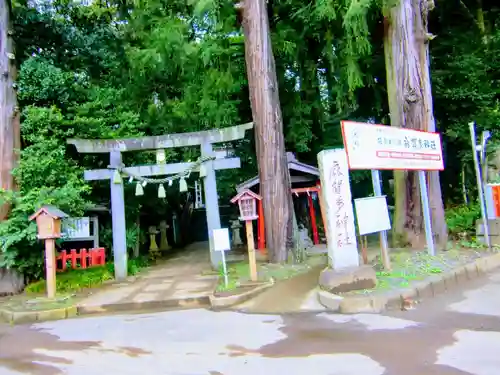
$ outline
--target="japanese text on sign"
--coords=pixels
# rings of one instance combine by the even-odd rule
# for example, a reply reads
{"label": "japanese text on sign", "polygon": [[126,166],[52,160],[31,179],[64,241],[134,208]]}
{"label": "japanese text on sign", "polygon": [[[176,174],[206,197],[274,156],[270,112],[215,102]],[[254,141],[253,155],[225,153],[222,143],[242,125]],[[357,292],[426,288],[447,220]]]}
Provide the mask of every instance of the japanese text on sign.
{"label": "japanese text on sign", "polygon": [[336,219],[335,221],[336,233],[335,243],[338,248],[342,248],[346,245],[352,245],[351,238],[352,238],[348,228],[350,218],[346,210],[346,207],[342,189],[346,183],[349,184],[348,180],[346,181],[347,176],[342,171],[338,161],[334,161],[331,167],[330,172],[331,186],[335,204],[334,211]]}
{"label": "japanese text on sign", "polygon": [[344,142],[347,152],[350,169],[395,169],[418,170],[444,170],[441,146],[441,140],[439,134],[381,125],[343,121],[342,125]]}
{"label": "japanese text on sign", "polygon": [[359,265],[359,259],[356,240],[356,235],[354,221],[354,213],[350,188],[349,177],[349,173],[347,165],[347,157],[344,149],[322,150],[318,155],[318,163],[320,172],[321,186],[321,193],[323,198],[325,210],[326,228],[330,266],[336,269],[347,267],[354,267]]}

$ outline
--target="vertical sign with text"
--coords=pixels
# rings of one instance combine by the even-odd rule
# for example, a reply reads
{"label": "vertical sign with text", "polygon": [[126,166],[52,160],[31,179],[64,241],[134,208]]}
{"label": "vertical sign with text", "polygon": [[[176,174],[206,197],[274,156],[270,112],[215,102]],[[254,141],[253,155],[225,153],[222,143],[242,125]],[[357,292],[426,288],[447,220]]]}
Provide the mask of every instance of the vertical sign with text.
{"label": "vertical sign with text", "polygon": [[318,163],[320,172],[321,184],[321,191],[325,205],[327,224],[327,228],[328,252],[331,264],[334,269],[359,266],[359,258],[357,246],[353,206],[349,179],[349,175],[346,151],[343,149],[322,150],[318,155]]}

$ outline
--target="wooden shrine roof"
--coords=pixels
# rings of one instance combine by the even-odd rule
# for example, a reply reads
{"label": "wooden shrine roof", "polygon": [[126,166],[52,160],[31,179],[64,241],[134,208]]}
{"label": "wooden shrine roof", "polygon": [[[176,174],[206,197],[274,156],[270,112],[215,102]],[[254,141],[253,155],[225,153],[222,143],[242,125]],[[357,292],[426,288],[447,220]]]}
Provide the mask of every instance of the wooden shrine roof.
{"label": "wooden shrine roof", "polygon": [[[291,175],[291,183],[309,182],[307,181],[315,182],[319,177],[319,169],[310,165],[300,162],[296,159],[295,155],[291,152],[287,152],[288,167],[290,171],[295,171],[304,174],[301,176]],[[249,189],[259,184],[259,175],[243,182],[236,187],[237,192],[240,192],[245,189]]]}

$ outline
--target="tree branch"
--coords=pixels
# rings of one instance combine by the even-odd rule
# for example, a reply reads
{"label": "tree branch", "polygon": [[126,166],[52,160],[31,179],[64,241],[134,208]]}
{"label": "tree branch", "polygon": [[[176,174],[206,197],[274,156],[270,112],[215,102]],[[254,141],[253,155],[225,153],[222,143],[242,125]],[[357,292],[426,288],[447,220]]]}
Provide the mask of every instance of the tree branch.
{"label": "tree branch", "polygon": [[462,8],[473,21],[477,24],[477,20],[476,19],[470,10],[467,6],[463,1],[464,0],[459,0],[459,2]]}

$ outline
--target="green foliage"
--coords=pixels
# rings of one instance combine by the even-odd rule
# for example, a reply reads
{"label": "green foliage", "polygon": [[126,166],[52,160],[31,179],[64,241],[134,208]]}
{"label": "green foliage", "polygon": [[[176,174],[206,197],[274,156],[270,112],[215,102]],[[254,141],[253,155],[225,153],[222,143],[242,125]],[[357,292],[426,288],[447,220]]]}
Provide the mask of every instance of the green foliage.
{"label": "green foliage", "polygon": [[[149,260],[148,256],[140,256],[140,257],[132,259],[129,258],[127,263],[128,269],[127,271],[129,275],[133,276],[140,272],[141,270],[150,266],[151,264],[150,260]],[[110,273],[114,275],[114,263],[107,263],[107,267]]]}
{"label": "green foliage", "polygon": [[[126,240],[127,250],[130,255],[132,254],[135,248],[137,239],[141,234],[141,233],[136,226],[131,226],[126,229]],[[113,240],[112,233],[112,226],[107,226],[100,229],[100,241],[103,246],[107,249],[112,249]]]}
{"label": "green foliage", "polygon": [[[56,288],[58,293],[66,293],[77,292],[83,289],[101,286],[106,281],[113,279],[113,274],[107,266],[103,266],[101,267],[95,267],[87,269],[81,269],[73,270],[57,275],[56,282]],[[26,288],[26,293],[41,294],[46,292],[46,280],[41,280],[30,284]]]}
{"label": "green foliage", "polygon": [[[57,274],[56,281],[57,293],[71,293],[78,292],[84,289],[97,287],[101,286],[104,282],[109,281],[114,279],[114,263],[108,263],[104,266],[84,269],[76,269]],[[149,266],[148,258],[139,258],[137,259],[130,259],[128,262],[128,275],[136,275],[141,270]],[[40,280],[29,284],[26,288],[26,293],[41,294],[46,292],[46,280]]]}
{"label": "green foliage", "polygon": [[445,213],[446,217],[446,221],[450,234],[456,237],[461,238],[475,236],[476,226],[476,222],[480,217],[481,213],[479,204],[475,203],[468,205],[459,205],[447,209]]}
{"label": "green foliage", "polygon": [[[84,168],[106,168],[109,161],[101,156],[79,154],[65,143],[68,138],[111,138],[165,134],[224,127],[252,121],[246,74],[244,39],[233,0],[150,1],[85,3],[64,0],[52,2],[38,2],[36,8],[23,1],[12,2],[18,76],[17,86],[22,125],[22,141],[19,164],[14,173],[19,186],[19,192],[1,194],[1,200],[12,202],[12,212],[8,220],[0,224],[1,249],[0,266],[14,266],[35,280],[42,275],[42,248],[36,237],[35,225],[26,219],[41,204],[52,203],[72,215],[81,215],[87,203],[109,204],[109,186],[105,183],[88,184],[82,179]],[[287,151],[297,152],[299,160],[315,165],[317,152],[325,148],[343,146],[339,123],[343,119],[388,123],[383,42],[382,9],[394,5],[393,1],[363,0],[277,0],[268,2],[272,45],[275,58]],[[484,31],[476,26],[477,2],[465,0],[460,8],[450,1],[439,1],[429,20],[429,29],[440,37],[431,42],[431,70],[435,116],[443,137],[446,169],[442,174],[443,191],[449,202],[461,199],[461,172],[464,167],[468,189],[474,182],[467,123],[475,119],[481,129],[495,130],[500,122],[500,34],[498,5],[483,3]],[[220,203],[234,194],[234,185],[257,173],[253,136],[236,143],[236,154],[242,159],[243,169],[217,173]],[[146,196],[133,198],[133,186],[125,186],[127,223],[135,223],[138,214],[162,215],[183,205],[186,198],[167,190],[167,201],[152,200],[146,188]],[[453,233],[471,232],[478,210],[474,207],[448,210],[447,221]],[[372,193],[369,172],[360,171],[351,174],[353,194],[361,197]],[[169,150],[167,160],[174,162],[197,158],[198,149]],[[146,164],[155,158],[151,154],[126,153],[126,165]],[[130,228],[126,236],[131,250],[136,236]],[[112,247],[103,231],[107,249]],[[101,224],[107,229],[111,226],[104,220]],[[384,173],[385,180],[393,177]]]}

